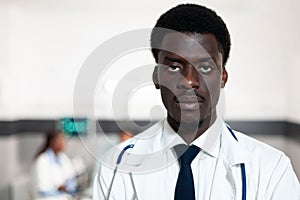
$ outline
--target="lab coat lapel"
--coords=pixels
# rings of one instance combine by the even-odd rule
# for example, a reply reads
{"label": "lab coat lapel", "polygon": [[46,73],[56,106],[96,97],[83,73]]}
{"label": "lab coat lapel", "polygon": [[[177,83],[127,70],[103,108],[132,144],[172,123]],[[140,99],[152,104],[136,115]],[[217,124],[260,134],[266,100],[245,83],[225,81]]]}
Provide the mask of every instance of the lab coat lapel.
{"label": "lab coat lapel", "polygon": [[[222,131],[222,137],[221,135],[222,140],[221,145],[222,143],[221,150],[222,154],[226,157],[226,159],[231,166],[237,165],[238,164],[245,163],[249,162],[251,155],[250,153],[243,145],[239,140],[238,136],[234,130],[233,133],[235,135],[233,136],[229,130],[227,126],[228,125],[223,124]],[[235,136],[237,139],[237,141],[234,137]]]}
{"label": "lab coat lapel", "polygon": [[130,153],[127,158],[124,158],[125,161],[124,164],[126,168],[129,167],[133,173],[144,173],[150,171],[156,171],[160,169],[165,167],[165,164],[168,164],[168,159],[172,153],[170,145],[173,143],[164,145],[161,144],[162,130],[164,121],[161,121],[155,125],[142,133],[131,142],[135,145]]}
{"label": "lab coat lapel", "polygon": [[242,195],[242,187],[241,168],[241,164],[244,164],[247,169],[248,163],[249,165],[251,155],[248,149],[246,149],[242,142],[239,141],[239,137],[234,130],[232,134],[225,123],[224,125],[223,123],[221,141],[222,139],[221,146],[221,152],[220,156],[222,157],[223,163],[226,169],[227,173],[226,177],[227,181],[231,184],[232,189],[235,191],[233,195],[235,200],[236,199],[241,199]]}
{"label": "lab coat lapel", "polygon": [[[136,158],[128,159],[125,164],[131,172],[132,184],[136,188],[136,192],[139,199],[166,199],[168,195],[172,193],[172,189],[166,193],[166,190],[170,190],[170,188],[166,188],[166,185],[161,179],[166,172],[166,168],[168,164],[169,158],[174,154],[169,150],[160,151],[152,154],[141,156],[140,158]],[[152,184],[157,188],[155,192],[144,186],[147,184]],[[166,196],[161,196],[165,194]]]}

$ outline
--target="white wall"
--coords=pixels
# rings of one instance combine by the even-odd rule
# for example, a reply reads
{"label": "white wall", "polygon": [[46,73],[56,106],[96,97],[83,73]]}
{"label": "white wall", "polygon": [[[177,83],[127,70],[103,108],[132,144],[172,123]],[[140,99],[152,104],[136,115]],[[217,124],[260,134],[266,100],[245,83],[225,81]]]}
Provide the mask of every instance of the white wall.
{"label": "white wall", "polygon": [[300,48],[299,50],[300,42],[299,36],[300,30],[300,2],[295,0],[292,2],[293,10],[291,20],[291,22],[294,22],[293,25],[289,26],[293,29],[289,32],[289,35],[286,40],[290,41],[290,48],[285,50],[289,55],[290,53],[290,58],[291,59],[287,60],[288,68],[286,66],[285,69],[287,70],[286,73],[289,77],[287,86],[288,96],[288,117],[289,121],[295,122],[299,123],[300,121],[300,103],[299,105],[300,99],[299,87],[300,85],[299,79],[300,73]]}
{"label": "white wall", "polygon": [[[0,21],[2,26],[0,34],[0,52],[3,57],[0,61],[1,80],[0,85],[0,105],[1,111],[0,118],[4,119],[25,118],[46,118],[59,117],[72,114],[73,89],[80,67],[91,52],[104,41],[117,34],[137,28],[152,27],[155,21],[160,14],[178,1],[153,1],[145,2],[136,0],[131,2],[115,1],[46,0],[6,1],[1,0],[0,5]],[[284,1],[248,1],[228,0],[223,3],[215,1],[199,1],[215,9],[225,20],[231,32],[233,45],[230,59],[227,66],[229,73],[229,81],[225,89],[226,101],[226,115],[228,119],[267,120],[291,119],[300,122],[300,109],[298,104],[300,96],[297,92],[298,57],[299,51],[297,47],[299,43],[298,36],[300,32],[298,20],[293,16],[299,16],[299,4],[296,0]],[[141,89],[132,99],[130,114],[134,118],[148,118],[152,106],[160,103],[159,94],[152,86],[143,91]],[[112,118],[111,99],[111,94],[99,86],[95,93],[96,103],[95,113],[102,118]],[[155,65],[149,52],[141,56],[130,55],[114,63],[114,67],[125,69],[142,64]],[[149,74],[144,74],[140,77],[149,77]]]}
{"label": "white wall", "polygon": [[284,65],[285,60],[288,56],[285,50],[289,45],[285,39],[288,34],[289,28],[285,21],[290,18],[288,3],[269,1],[256,2],[248,7],[245,7],[238,12],[231,14],[228,19],[232,35],[232,51],[231,58],[227,67],[229,71],[229,79],[227,91],[227,113],[229,118],[238,119],[254,120],[275,119],[282,119],[286,117],[286,105],[287,100],[286,81],[288,77],[283,75],[285,70]]}
{"label": "white wall", "polygon": [[3,2],[0,7],[0,23],[1,27],[0,32],[0,44],[1,42],[0,49],[0,107],[3,112],[5,109],[3,102],[4,95],[3,92],[5,86],[4,84],[4,80],[3,80],[7,74],[7,70],[9,69],[10,65],[9,60],[10,52],[10,40],[9,42],[11,30],[10,25],[11,27],[10,14],[10,7],[7,3]]}

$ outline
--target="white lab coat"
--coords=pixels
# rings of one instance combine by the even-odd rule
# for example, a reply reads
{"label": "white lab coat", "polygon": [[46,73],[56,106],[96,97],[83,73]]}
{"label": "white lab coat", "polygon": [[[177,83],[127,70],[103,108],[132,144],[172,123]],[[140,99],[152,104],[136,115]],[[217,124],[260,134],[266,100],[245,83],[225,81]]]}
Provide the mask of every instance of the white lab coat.
{"label": "white lab coat", "polygon": [[[32,185],[33,193],[36,199],[41,200],[66,200],[71,199],[71,195],[65,193],[55,194],[60,186],[65,185],[68,181],[72,180],[73,181],[76,176],[76,172],[73,166],[71,160],[67,156],[67,155],[61,152],[55,157],[53,150],[48,149],[47,151],[43,153],[35,160],[34,165],[32,172],[33,176]],[[39,195],[40,192],[47,194],[48,195]]]}
{"label": "white lab coat", "polygon": [[[219,152],[215,158],[209,155],[199,155],[199,164],[192,166],[193,173],[195,184],[195,191],[196,199],[225,200],[242,199],[242,188],[241,165],[244,162],[246,173],[246,193],[247,200],[281,200],[285,199],[294,200],[300,200],[300,189],[299,182],[292,168],[289,158],[281,152],[267,145],[234,130],[237,141],[232,135],[223,121],[220,127],[220,141]],[[103,159],[98,174],[95,178],[94,185],[94,193],[93,200],[104,200],[113,176],[113,165],[116,161],[121,149],[131,143],[135,145],[133,149],[126,151],[123,158],[113,183],[110,199],[121,200],[131,200],[135,193],[134,187],[139,200],[151,200],[155,199],[174,200],[174,192],[179,169],[178,163],[175,159],[171,159],[175,154],[169,149],[174,144],[166,145],[162,143],[162,139],[164,137],[165,122],[161,121],[156,124],[142,133],[142,137],[136,137],[120,144],[118,148],[110,151]],[[205,162],[205,166],[200,164]]]}

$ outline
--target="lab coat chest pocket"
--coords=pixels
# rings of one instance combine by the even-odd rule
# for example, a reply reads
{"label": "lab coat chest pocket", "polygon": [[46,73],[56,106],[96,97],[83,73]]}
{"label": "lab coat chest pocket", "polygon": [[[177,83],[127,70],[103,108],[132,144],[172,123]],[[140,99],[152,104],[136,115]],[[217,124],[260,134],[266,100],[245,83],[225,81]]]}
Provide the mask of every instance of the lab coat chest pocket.
{"label": "lab coat chest pocket", "polygon": [[223,165],[219,165],[216,171],[215,177],[211,187],[212,187],[210,197],[212,197],[208,199],[216,200],[220,199],[225,200],[241,200],[242,198],[242,182],[240,165],[239,164],[231,166],[226,165],[228,166],[221,164]]}

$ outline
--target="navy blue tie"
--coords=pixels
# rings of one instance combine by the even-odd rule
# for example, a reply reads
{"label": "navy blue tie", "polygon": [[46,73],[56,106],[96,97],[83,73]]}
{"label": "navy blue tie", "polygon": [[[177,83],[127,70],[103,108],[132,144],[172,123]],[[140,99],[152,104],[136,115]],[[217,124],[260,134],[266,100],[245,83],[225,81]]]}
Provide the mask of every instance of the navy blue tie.
{"label": "navy blue tie", "polygon": [[185,144],[182,144],[174,146],[174,149],[180,161],[180,169],[176,185],[175,192],[175,200],[195,200],[195,193],[193,176],[190,164],[199,152],[200,150],[201,149],[194,145],[190,146],[184,145]]}

